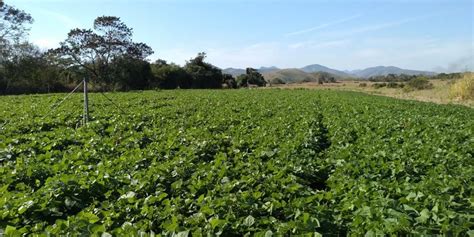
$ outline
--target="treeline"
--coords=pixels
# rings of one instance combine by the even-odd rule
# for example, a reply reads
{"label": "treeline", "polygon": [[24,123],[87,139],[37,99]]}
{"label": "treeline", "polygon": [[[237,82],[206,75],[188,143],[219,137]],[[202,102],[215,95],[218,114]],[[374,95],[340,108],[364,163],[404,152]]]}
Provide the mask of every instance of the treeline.
{"label": "treeline", "polygon": [[99,17],[95,20],[91,29],[72,29],[58,48],[43,51],[27,41],[28,26],[34,22],[30,14],[8,5],[1,1],[0,6],[0,73],[0,94],[41,93],[62,92],[68,91],[85,78],[89,79],[93,90],[112,91],[120,91],[154,89],[204,89],[231,88],[265,86],[266,82],[261,74],[256,69],[248,68],[245,74],[235,78],[229,74],[225,74],[217,67],[205,61],[206,54],[201,52],[182,66],[161,60],[150,62],[146,58],[154,53],[151,47],[143,43],[132,42],[132,29],[127,26],[118,17],[110,16]]}
{"label": "treeline", "polygon": [[400,75],[394,74],[390,74],[383,76],[375,76],[368,78],[369,81],[376,82],[404,82],[420,80],[424,79],[428,80],[429,79],[438,79],[442,80],[455,79],[459,79],[463,77],[463,73],[442,73],[435,75],[431,76],[425,75],[416,75],[398,74]]}

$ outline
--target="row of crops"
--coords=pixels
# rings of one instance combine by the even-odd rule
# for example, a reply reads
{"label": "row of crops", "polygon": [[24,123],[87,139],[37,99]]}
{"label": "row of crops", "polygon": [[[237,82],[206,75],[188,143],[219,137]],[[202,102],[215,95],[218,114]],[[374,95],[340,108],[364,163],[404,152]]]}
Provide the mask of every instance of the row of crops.
{"label": "row of crops", "polygon": [[121,110],[97,93],[91,95],[91,123],[81,127],[81,97],[77,94],[47,117],[49,107],[65,95],[48,95],[0,97],[0,235],[15,236],[25,234],[48,235],[143,236],[155,235],[196,236],[210,235],[232,236],[319,235],[330,236],[395,234],[473,236],[474,223],[474,110],[469,108],[398,100],[349,92],[296,90],[263,90],[205,91],[165,91],[109,94]]}

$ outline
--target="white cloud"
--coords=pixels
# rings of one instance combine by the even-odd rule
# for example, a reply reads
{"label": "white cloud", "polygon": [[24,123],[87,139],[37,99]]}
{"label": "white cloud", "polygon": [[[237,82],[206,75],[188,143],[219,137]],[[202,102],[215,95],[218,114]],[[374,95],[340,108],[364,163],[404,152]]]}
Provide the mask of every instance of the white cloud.
{"label": "white cloud", "polygon": [[315,41],[307,41],[299,42],[288,45],[288,48],[293,49],[311,48],[314,49],[322,49],[340,47],[348,45],[351,41],[350,40],[342,39],[344,40],[339,40],[321,41],[323,42]]}
{"label": "white cloud", "polygon": [[58,47],[61,41],[60,39],[52,38],[40,38],[36,39],[32,39],[32,43],[39,47],[41,49],[49,49]]}
{"label": "white cloud", "polygon": [[331,37],[335,37],[344,38],[351,37],[358,34],[366,33],[370,32],[379,31],[396,27],[409,23],[434,16],[435,15],[429,14],[431,15],[427,15],[416,17],[407,18],[395,21],[380,23],[369,25],[358,27],[356,28],[344,29],[331,32],[328,32],[324,35]]}
{"label": "white cloud", "polygon": [[62,14],[58,12],[53,11],[41,8],[42,9],[38,9],[38,13],[39,12],[43,15],[49,18],[52,18],[57,22],[69,29],[76,28],[80,27],[81,25],[79,22],[72,18],[66,15]]}

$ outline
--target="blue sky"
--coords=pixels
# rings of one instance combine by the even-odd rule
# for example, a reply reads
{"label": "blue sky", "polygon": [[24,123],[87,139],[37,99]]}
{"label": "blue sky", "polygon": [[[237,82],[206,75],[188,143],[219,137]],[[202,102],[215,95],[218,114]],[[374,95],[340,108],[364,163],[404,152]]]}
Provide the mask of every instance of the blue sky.
{"label": "blue sky", "polygon": [[13,5],[32,14],[35,20],[30,33],[30,40],[44,48],[54,47],[65,38],[71,28],[90,28],[96,16],[107,15],[119,16],[126,24],[134,29],[134,40],[146,43],[154,49],[155,54],[149,58],[153,60],[159,58],[181,64],[203,50],[208,53],[208,61],[219,67],[258,67],[262,66],[299,67],[316,63],[343,70],[350,70],[379,65],[390,65],[411,69],[445,71],[474,69],[474,28],[474,8],[472,0],[261,0],[138,0],[132,1],[113,0],[6,0],[7,4]]}

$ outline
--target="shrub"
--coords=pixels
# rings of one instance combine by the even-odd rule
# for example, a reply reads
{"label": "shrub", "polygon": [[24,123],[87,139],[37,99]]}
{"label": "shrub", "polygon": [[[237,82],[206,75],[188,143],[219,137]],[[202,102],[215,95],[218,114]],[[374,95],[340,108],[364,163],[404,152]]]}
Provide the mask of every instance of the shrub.
{"label": "shrub", "polygon": [[373,87],[377,89],[380,88],[388,86],[387,85],[387,83],[377,83],[373,84]]}
{"label": "shrub", "polygon": [[460,100],[465,100],[474,99],[474,74],[472,73],[467,73],[465,74],[464,74],[463,78],[458,80],[452,85],[450,89],[450,93],[451,97]]}
{"label": "shrub", "polygon": [[398,88],[399,86],[399,84],[395,82],[390,82],[387,84],[387,88]]}
{"label": "shrub", "polygon": [[359,87],[367,87],[367,83],[361,83],[360,82]]}
{"label": "shrub", "polygon": [[411,80],[407,83],[408,88],[411,89],[418,90],[431,89],[433,88],[433,84],[429,82],[429,81],[427,78],[423,77],[419,77]]}
{"label": "shrub", "polygon": [[276,84],[274,85],[282,84],[286,84],[286,83],[283,79],[279,78],[274,78],[276,79],[271,80],[271,84]]}

